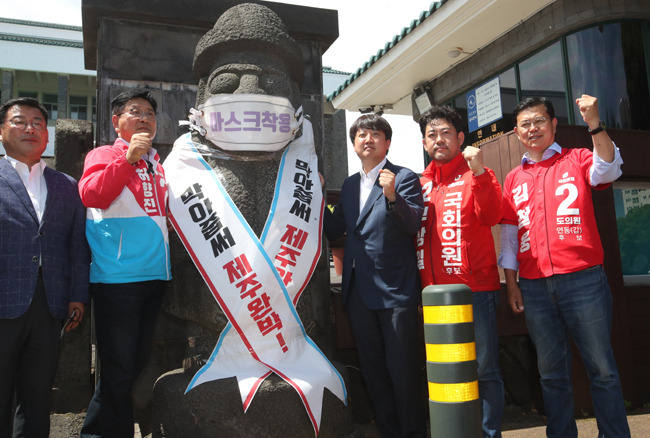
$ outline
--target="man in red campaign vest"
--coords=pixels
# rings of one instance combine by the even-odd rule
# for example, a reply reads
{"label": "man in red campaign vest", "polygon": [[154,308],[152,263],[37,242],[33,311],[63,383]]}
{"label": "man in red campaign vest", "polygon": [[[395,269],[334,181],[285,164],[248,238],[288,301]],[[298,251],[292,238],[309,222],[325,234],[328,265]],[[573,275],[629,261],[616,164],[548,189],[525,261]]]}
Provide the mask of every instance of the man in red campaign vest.
{"label": "man in red campaign vest", "polygon": [[432,160],[421,177],[425,209],[417,239],[418,267],[423,288],[435,284],[465,284],[473,291],[473,317],[475,325],[476,355],[478,367],[479,397],[481,401],[483,437],[501,437],[501,423],[504,407],[504,388],[498,362],[499,349],[496,316],[499,294],[501,288],[491,227],[498,223],[502,214],[502,201],[501,188],[492,170],[484,167],[481,150],[468,145],[461,153],[464,135],[461,129],[461,117],[455,110],[447,106],[434,106],[421,116],[419,123],[423,138],[423,145]]}
{"label": "man in red campaign vest", "polygon": [[597,98],[583,94],[576,103],[592,137],[593,153],[585,148],[566,149],[554,142],[557,123],[551,101],[541,97],[527,98],[514,108],[515,133],[526,150],[521,163],[507,175],[504,186],[501,252],[499,263],[505,272],[509,305],[516,314],[524,312],[530,336],[536,348],[547,422],[547,437],[577,437],[571,379],[570,336],[578,348],[590,378],[592,399],[600,436],[613,437],[629,437],[630,433],[616,364],[610,342],[612,315],[612,297],[603,267],[603,251],[594,216],[591,189],[603,190],[620,176],[622,160],[618,149],[612,142],[599,119]]}

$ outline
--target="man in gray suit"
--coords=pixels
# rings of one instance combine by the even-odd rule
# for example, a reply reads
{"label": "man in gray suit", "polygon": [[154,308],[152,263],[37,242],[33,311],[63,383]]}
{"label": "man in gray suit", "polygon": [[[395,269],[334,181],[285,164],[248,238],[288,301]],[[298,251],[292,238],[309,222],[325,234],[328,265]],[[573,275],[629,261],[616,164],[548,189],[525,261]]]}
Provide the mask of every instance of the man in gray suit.
{"label": "man in gray suit", "polygon": [[417,175],[408,169],[393,164],[385,158],[391,143],[392,129],[386,120],[374,114],[360,116],[352,126],[349,133],[355,151],[361,160],[362,170],[347,178],[343,184],[339,201],[332,214],[325,210],[325,233],[331,242],[346,232],[342,285],[343,301],[347,309],[364,380],[375,412],[375,420],[382,437],[424,437],[426,433],[424,409],[423,382],[420,378],[424,360],[420,353],[422,349],[419,324],[422,318],[418,310],[421,295],[414,242],[414,238],[420,226],[423,212],[423,199]]}
{"label": "man in gray suit", "polygon": [[84,315],[84,305],[88,300],[89,251],[85,236],[85,211],[78,194],[76,181],[69,176],[48,168],[41,158],[48,142],[47,111],[37,100],[29,98],[11,99],[0,107],[0,139],[7,153],[0,160],[0,333],[2,337],[0,344],[0,433],[2,438],[12,436],[12,403],[15,394],[17,405],[13,425],[13,437],[48,438],[51,394],[58,357],[60,333],[64,319],[71,318],[66,330],[77,327]]}

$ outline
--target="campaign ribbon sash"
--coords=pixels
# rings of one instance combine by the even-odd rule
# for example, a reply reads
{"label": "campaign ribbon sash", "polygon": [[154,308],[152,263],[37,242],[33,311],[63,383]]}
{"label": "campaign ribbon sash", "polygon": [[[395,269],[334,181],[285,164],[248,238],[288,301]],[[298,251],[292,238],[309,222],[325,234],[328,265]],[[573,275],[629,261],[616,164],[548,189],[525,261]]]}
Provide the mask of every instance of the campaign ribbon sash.
{"label": "campaign ribbon sash", "polygon": [[215,173],[194,147],[189,134],[179,138],[164,165],[168,183],[170,218],[186,248],[216,300],[230,321],[224,330],[208,362],[195,376],[187,390],[205,382],[233,376],[237,378],[245,411],[262,381],[273,371],[298,391],[317,434],[321,416],[323,391],[325,386],[345,403],[346,395],[342,378],[306,333],[294,306],[312,274],[320,253],[320,234],[323,203],[311,126],[306,125],[302,136],[289,145],[282,158],[270,214],[260,240],[254,233],[231,199]]}

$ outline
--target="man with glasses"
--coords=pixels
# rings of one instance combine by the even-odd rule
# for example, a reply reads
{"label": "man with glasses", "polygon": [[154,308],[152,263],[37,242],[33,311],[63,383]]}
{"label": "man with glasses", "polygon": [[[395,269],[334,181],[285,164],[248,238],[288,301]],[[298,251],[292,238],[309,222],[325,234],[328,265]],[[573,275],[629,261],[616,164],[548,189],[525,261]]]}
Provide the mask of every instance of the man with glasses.
{"label": "man with glasses", "polygon": [[41,158],[48,142],[47,111],[37,100],[30,98],[10,99],[0,107],[0,140],[7,154],[0,159],[0,335],[0,437],[12,437],[12,404],[15,395],[17,403],[13,424],[13,436],[48,438],[50,427],[51,393],[58,360],[60,334],[64,319],[70,318],[65,330],[69,331],[81,322],[88,299],[88,273],[90,258],[84,230],[84,209],[78,194],[76,181],[69,176],[49,168]]}
{"label": "man with glasses", "polygon": [[131,390],[138,376],[145,367],[153,338],[156,319],[161,305],[165,282],[171,279],[166,212],[167,186],[158,154],[151,144],[156,133],[156,102],[147,90],[136,90],[125,91],[114,98],[111,104],[113,126],[118,136],[113,145],[99,147],[88,153],[79,187],[81,198],[87,209],[86,234],[93,255],[90,271],[91,295],[93,299],[98,352],[100,360],[100,379],[88,409],[81,433],[81,437],[122,437],[133,436],[133,409]]}
{"label": "man with glasses", "polygon": [[547,437],[577,437],[571,378],[571,362],[569,336],[575,343],[585,364],[591,383],[591,393],[600,436],[611,437],[629,437],[630,433],[616,364],[610,342],[612,315],[612,297],[602,265],[604,256],[593,210],[591,189],[603,190],[620,176],[622,160],[619,151],[606,132],[599,118],[597,99],[584,94],[576,103],[592,137],[593,150],[562,148],[554,141],[557,123],[550,100],[539,97],[524,99],[514,109],[515,132],[527,151],[520,166],[509,172],[504,184],[501,253],[498,263],[505,271],[509,305],[515,313],[525,313],[529,333],[536,348],[547,422]]}

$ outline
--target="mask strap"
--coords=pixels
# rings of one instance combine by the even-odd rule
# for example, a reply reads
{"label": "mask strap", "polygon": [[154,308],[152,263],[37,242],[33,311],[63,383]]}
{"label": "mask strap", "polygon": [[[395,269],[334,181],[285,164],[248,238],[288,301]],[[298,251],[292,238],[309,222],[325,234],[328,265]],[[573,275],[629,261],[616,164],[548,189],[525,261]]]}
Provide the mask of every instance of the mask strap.
{"label": "mask strap", "polygon": [[188,126],[191,131],[195,131],[199,132],[202,136],[206,136],[207,130],[201,126],[200,122],[202,115],[203,117],[203,112],[199,110],[193,109],[195,108],[190,108],[190,113],[188,116],[188,120],[179,120],[179,126]]}
{"label": "mask strap", "polygon": [[304,114],[302,105],[296,110],[295,115],[295,117],[299,126],[302,125],[304,118]]}

